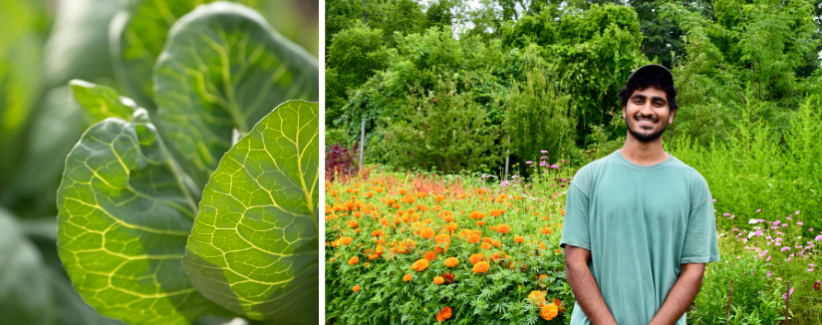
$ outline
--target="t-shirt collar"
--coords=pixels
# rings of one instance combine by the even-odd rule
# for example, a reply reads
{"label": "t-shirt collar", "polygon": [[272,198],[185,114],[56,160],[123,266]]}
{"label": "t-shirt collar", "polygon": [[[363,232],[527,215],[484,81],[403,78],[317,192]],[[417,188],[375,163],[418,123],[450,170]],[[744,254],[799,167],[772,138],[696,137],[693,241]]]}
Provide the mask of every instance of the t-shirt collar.
{"label": "t-shirt collar", "polygon": [[665,161],[652,165],[645,166],[636,164],[626,159],[621,153],[621,149],[617,149],[613,154],[617,157],[617,159],[625,164],[629,167],[640,170],[655,170],[663,167],[675,160],[674,156],[668,153],[669,157]]}

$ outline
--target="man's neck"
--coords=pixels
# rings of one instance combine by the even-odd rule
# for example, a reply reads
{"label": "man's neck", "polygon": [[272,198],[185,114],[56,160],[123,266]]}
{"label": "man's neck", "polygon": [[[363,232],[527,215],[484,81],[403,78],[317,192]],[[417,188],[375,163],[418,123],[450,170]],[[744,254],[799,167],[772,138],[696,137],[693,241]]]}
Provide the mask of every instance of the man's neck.
{"label": "man's neck", "polygon": [[664,151],[662,144],[662,136],[650,142],[640,142],[629,133],[628,133],[625,144],[620,150],[620,154],[627,160],[632,163],[642,166],[648,166],[657,164],[663,162],[671,156]]}

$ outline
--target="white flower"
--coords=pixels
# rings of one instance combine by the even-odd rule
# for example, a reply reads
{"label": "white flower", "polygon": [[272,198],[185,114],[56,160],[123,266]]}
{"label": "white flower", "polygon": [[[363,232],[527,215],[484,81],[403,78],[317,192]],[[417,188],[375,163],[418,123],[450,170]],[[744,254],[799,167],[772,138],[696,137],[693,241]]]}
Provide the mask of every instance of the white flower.
{"label": "white flower", "polygon": [[755,224],[757,223],[757,219],[750,219],[748,223],[751,224]]}

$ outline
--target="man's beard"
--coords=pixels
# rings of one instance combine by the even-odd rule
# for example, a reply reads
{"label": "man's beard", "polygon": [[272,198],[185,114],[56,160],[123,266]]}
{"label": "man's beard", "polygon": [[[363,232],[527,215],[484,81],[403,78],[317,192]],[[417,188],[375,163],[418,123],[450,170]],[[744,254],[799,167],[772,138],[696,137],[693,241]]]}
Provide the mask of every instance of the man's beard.
{"label": "man's beard", "polygon": [[[649,134],[643,134],[636,132],[631,128],[630,123],[626,123],[627,128],[630,134],[640,142],[647,143],[655,140],[661,136],[665,131],[668,125],[667,117],[664,119],[656,119],[664,123],[663,126],[659,131]],[[634,123],[638,123],[637,118],[647,117],[645,116],[639,116],[637,117],[632,117]]]}

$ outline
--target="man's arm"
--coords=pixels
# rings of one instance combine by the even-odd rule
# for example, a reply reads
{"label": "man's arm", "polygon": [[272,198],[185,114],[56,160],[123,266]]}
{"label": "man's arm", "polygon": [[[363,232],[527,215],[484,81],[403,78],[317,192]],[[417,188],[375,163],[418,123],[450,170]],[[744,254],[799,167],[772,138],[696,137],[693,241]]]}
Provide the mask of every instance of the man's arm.
{"label": "man's arm", "polygon": [[690,263],[686,264],[681,264],[680,274],[678,279],[669,293],[662,306],[654,317],[649,325],[666,325],[673,324],[684,314],[699,292],[703,282],[703,276],[705,268],[705,263]]}
{"label": "man's arm", "polygon": [[616,325],[617,323],[602,297],[601,292],[588,266],[588,262],[591,258],[591,252],[586,249],[569,245],[565,245],[566,274],[567,279],[571,287],[577,302],[589,320],[596,325]]}

